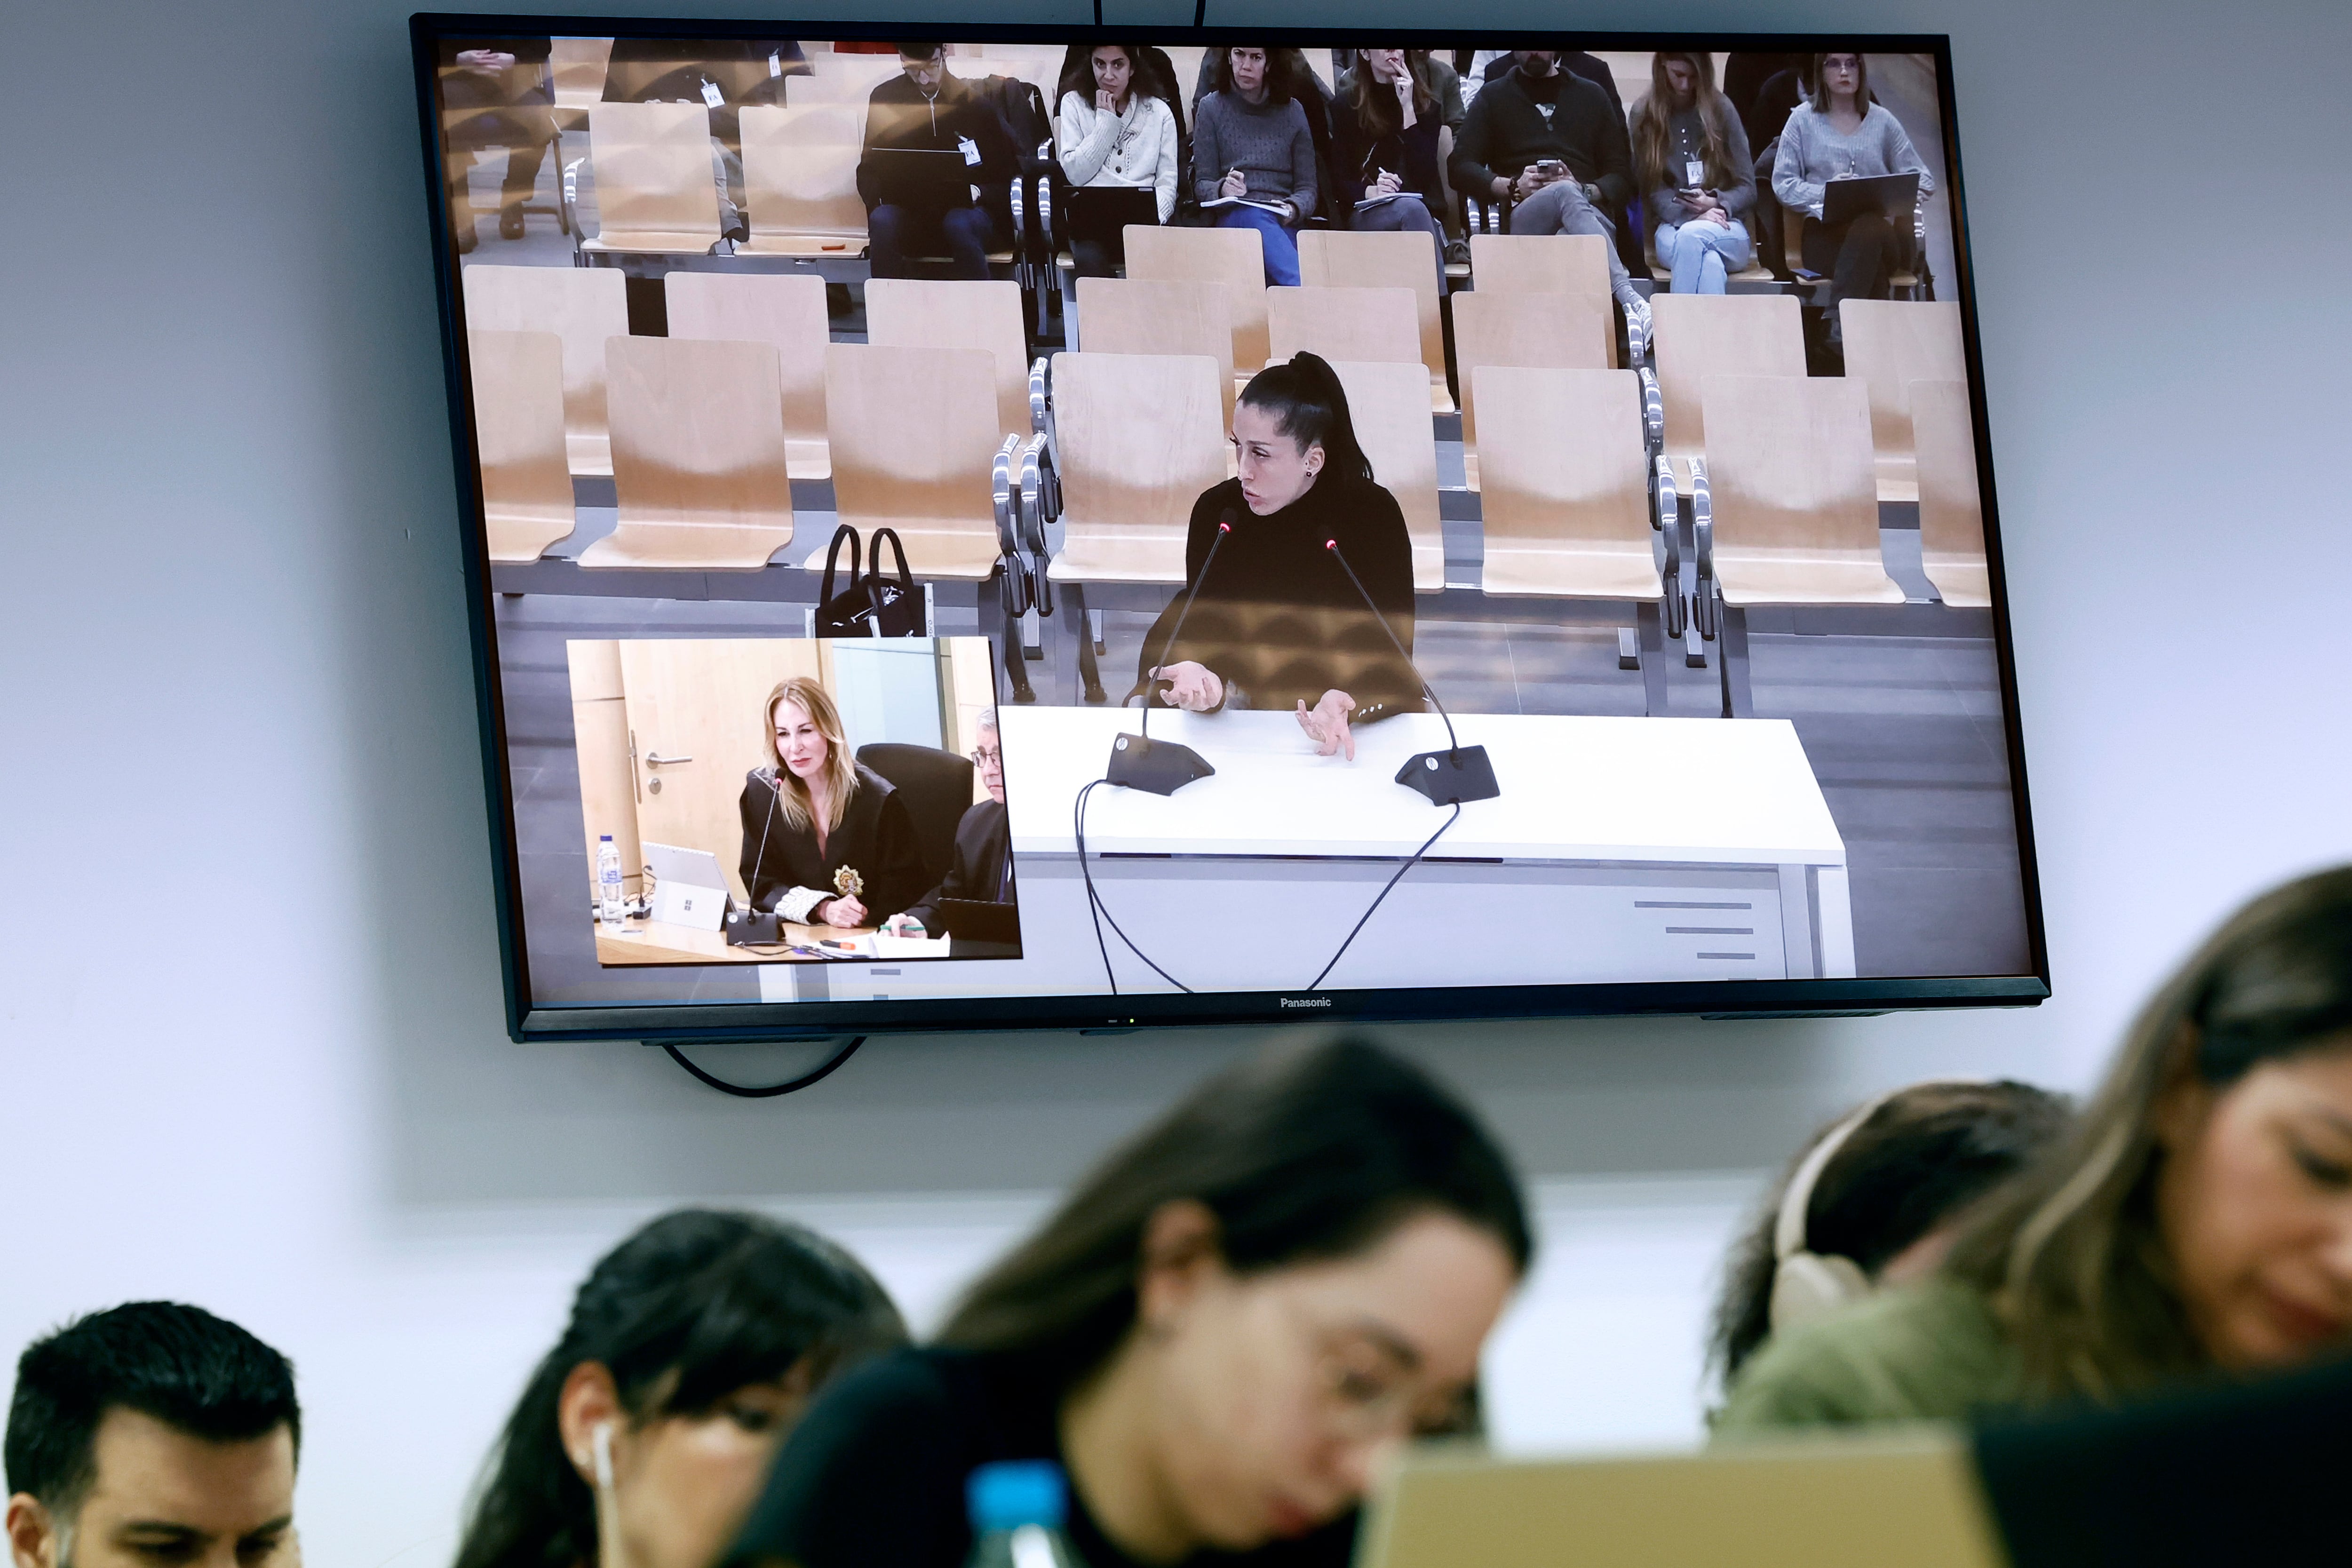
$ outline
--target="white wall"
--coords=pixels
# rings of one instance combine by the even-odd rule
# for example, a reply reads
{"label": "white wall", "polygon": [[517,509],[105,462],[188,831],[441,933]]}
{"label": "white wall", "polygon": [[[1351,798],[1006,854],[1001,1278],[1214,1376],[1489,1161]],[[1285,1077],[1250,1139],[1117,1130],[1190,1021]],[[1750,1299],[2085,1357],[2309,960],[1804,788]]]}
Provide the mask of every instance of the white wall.
{"label": "white wall", "polygon": [[[1,797],[19,928],[0,948],[0,1348],[69,1313],[139,1295],[192,1298],[241,1319],[299,1359],[311,1422],[300,1509],[315,1564],[438,1563],[464,1479],[585,1262],[626,1224],[684,1198],[736,1197],[803,1214],[856,1245],[921,1312],[1100,1147],[1248,1041],[1241,1036],[883,1042],[817,1092],[777,1105],[726,1102],[635,1046],[518,1048],[503,1040],[443,396],[402,2],[89,3],[10,10],[0,136],[0,590],[5,607]],[[2001,1071],[2084,1083],[2136,996],[2224,906],[2268,880],[2352,851],[2340,600],[2352,550],[2334,462],[2347,426],[2343,77],[2352,12],[2315,0],[2051,5],[2018,0],[1551,5],[1493,0],[1497,24],[1951,29],[2056,1000],[2035,1012],[1742,1026],[1664,1021],[1398,1032],[1478,1097],[1540,1181],[1547,1261],[1496,1352],[1497,1425],[1518,1442],[1654,1441],[1690,1432],[1706,1268],[1752,1182],[1816,1120],[1876,1085],[1942,1071]],[[1292,0],[1252,15],[1309,23],[1336,13]],[[1423,21],[1426,10],[1380,0],[1346,14]],[[1022,14],[1078,21],[1067,2]]]}

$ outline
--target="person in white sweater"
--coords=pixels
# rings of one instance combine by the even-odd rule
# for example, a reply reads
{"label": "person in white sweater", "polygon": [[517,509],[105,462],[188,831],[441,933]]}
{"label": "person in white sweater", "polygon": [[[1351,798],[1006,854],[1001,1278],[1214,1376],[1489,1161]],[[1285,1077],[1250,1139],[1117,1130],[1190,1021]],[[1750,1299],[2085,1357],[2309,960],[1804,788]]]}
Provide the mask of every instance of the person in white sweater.
{"label": "person in white sweater", "polygon": [[[1154,192],[1159,223],[1167,223],[1176,205],[1181,159],[1176,117],[1148,70],[1140,68],[1138,47],[1107,43],[1096,47],[1079,68],[1063,79],[1055,121],[1056,149],[1066,180],[1074,187],[1124,187]],[[1073,255],[1077,276],[1112,276],[1124,262],[1123,247],[1116,236],[1074,241]]]}

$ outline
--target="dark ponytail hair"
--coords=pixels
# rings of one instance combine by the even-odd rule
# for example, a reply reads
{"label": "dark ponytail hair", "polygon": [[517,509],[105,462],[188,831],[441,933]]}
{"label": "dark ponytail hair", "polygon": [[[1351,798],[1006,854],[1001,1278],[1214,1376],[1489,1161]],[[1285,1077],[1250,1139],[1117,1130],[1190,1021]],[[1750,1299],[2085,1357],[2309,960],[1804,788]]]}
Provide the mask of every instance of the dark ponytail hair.
{"label": "dark ponytail hair", "polygon": [[473,1505],[454,1568],[574,1568],[597,1559],[593,1498],[561,1446],[557,1413],[562,1387],[575,1366],[593,1361],[608,1368],[631,1424],[703,1414],[740,1388],[777,1379],[805,1360],[812,1390],[851,1363],[906,1342],[905,1325],[881,1286],[847,1253],[810,1231],[750,1214],[684,1209],[649,1222],[600,1260],[579,1289],[564,1335],[536,1368],[500,1436]]}
{"label": "dark ponytail hair", "polygon": [[939,1336],[942,1345],[1027,1356],[1040,1381],[1058,1394],[1074,1386],[1109,1358],[1135,1322],[1142,1238],[1153,1214],[1170,1202],[1194,1200],[1214,1214],[1223,1263],[1239,1275],[1361,1254],[1412,1215],[1436,1210],[1493,1236],[1523,1275],[1533,1248],[1521,1194],[1507,1160],[1467,1109],[1417,1068],[1360,1040],[1341,1039],[1282,1044],[1210,1080],[1085,1178],[1041,1228],[973,1285]]}
{"label": "dark ponytail hair", "polygon": [[1373,482],[1374,472],[1355,435],[1343,384],[1333,367],[1318,355],[1302,350],[1286,363],[1268,366],[1251,378],[1239,400],[1275,416],[1279,429],[1303,448],[1319,443],[1326,450],[1327,470],[1348,481]]}

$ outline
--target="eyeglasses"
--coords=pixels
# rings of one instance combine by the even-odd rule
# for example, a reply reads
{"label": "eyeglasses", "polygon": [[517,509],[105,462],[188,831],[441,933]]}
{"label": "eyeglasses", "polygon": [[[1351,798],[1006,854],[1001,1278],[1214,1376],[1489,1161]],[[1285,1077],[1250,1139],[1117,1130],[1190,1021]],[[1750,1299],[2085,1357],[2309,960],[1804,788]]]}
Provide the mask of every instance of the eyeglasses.
{"label": "eyeglasses", "polygon": [[977,768],[1002,768],[1002,749],[982,747],[969,753],[969,759]]}

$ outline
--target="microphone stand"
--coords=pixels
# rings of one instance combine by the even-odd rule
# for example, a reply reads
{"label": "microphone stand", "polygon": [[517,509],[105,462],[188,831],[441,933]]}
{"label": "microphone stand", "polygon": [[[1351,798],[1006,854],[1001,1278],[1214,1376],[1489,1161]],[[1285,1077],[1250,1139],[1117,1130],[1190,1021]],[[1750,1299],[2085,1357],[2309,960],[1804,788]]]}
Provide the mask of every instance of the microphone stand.
{"label": "microphone stand", "polygon": [[[1146,684],[1140,734],[1116,736],[1104,777],[1111,784],[1136,788],[1168,796],[1188,783],[1214,774],[1214,767],[1192,748],[1169,741],[1151,742],[1147,732],[1150,706],[1157,676]],[[1222,514],[1213,541],[1163,644],[1162,657],[1152,668],[1163,668],[1219,549],[1232,531],[1233,514],[1229,509]]]}
{"label": "microphone stand", "polygon": [[1339,564],[1441,716],[1448,733],[1449,746],[1445,751],[1419,753],[1405,761],[1394,781],[1422,795],[1439,806],[1500,797],[1500,790],[1484,746],[1461,747],[1445,707],[1347,560],[1335,539],[1327,539],[1326,548]]}

